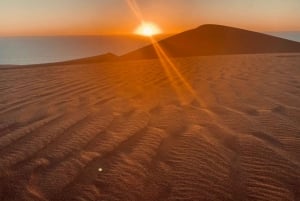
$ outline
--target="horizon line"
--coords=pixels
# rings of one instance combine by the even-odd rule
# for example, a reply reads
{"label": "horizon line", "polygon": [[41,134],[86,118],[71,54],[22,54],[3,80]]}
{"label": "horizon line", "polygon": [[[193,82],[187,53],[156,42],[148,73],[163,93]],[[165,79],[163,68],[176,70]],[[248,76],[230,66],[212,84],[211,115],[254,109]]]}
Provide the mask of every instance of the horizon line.
{"label": "horizon line", "polygon": [[[19,34],[5,35],[7,34],[1,35],[0,33],[0,38],[4,38],[23,37],[86,37],[84,36],[89,37],[110,36],[135,36],[143,38],[144,36],[139,35],[134,33],[135,32],[127,32],[123,33],[113,32],[111,33],[105,33],[85,34],[54,34],[50,35],[44,34],[32,34],[17,35]],[[223,24],[209,23],[205,23],[198,26],[192,27],[184,30],[168,32],[163,32],[160,34],[155,35],[157,36],[172,35],[181,33],[187,31],[192,30],[205,25],[217,25],[229,27],[242,29],[261,33],[285,33],[296,32],[300,32],[300,29],[290,30],[281,30],[283,31],[277,30],[264,30],[262,31],[244,27],[240,27],[236,26]]]}

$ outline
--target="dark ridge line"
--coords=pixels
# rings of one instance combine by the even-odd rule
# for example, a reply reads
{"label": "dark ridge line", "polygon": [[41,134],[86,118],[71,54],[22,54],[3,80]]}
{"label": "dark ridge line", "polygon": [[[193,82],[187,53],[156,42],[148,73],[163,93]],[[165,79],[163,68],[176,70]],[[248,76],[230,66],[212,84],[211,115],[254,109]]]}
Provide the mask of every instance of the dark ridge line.
{"label": "dark ridge line", "polygon": [[[205,24],[194,29],[183,32],[160,41],[158,43],[169,55],[173,57],[196,56],[222,55],[241,54],[277,53],[290,52],[300,52],[300,43],[293,41],[261,33],[238,28],[212,24]],[[121,56],[121,60],[131,59],[152,58],[158,58],[152,44],[144,47]]]}
{"label": "dark ridge line", "polygon": [[20,141],[25,139],[23,138],[28,138],[28,134],[29,135],[38,131],[41,129],[45,128],[44,127],[49,125],[50,124],[51,124],[58,119],[63,117],[63,114],[59,114],[59,115],[56,116],[58,117],[52,116],[55,117],[41,126],[31,131],[27,134],[22,136],[9,144],[4,147],[0,149],[0,154],[1,154],[7,149],[11,148],[14,144],[19,142]]}
{"label": "dark ridge line", "polygon": [[[95,85],[90,84],[86,84],[83,86],[74,87],[73,89],[67,90],[64,92],[60,92],[57,94],[55,94],[55,98],[56,97],[62,95],[67,96],[71,96],[74,94],[78,94],[78,93],[82,94],[82,92],[88,93],[92,90],[96,90],[98,87]],[[31,97],[27,99],[25,103],[23,101],[21,105],[13,107],[14,108],[8,108],[10,109],[3,112],[2,110],[0,113],[0,115],[3,115],[9,112],[12,112],[26,106],[31,105],[37,103],[42,103],[46,101],[44,100],[34,100],[34,97]],[[54,94],[50,94],[51,97],[54,96]],[[41,99],[46,98],[42,96],[42,98],[40,96]],[[56,90],[57,92],[61,90]],[[49,99],[50,98],[46,99],[49,100]]]}
{"label": "dark ridge line", "polygon": [[[276,53],[291,53],[300,52],[300,43],[298,42],[266,34],[248,30],[221,25],[213,24],[205,24],[198,27],[161,40],[157,42],[171,57],[183,57],[200,56],[223,55],[249,54]],[[52,66],[69,65],[92,64],[107,62],[115,62],[135,60],[140,60],[157,59],[158,57],[154,49],[154,46],[150,44],[141,48],[119,56],[117,56],[111,53],[90,57],[66,61],[40,64],[26,65],[12,65],[9,67],[2,67],[0,70],[6,70],[26,68]]]}
{"label": "dark ridge line", "polygon": [[[81,125],[85,123],[90,117],[89,115],[88,115],[77,121],[73,124],[67,128],[62,132],[56,136],[56,137],[51,140],[42,148],[36,151],[36,152],[29,156],[25,159],[14,164],[12,167],[17,168],[18,165],[24,165],[24,164],[32,162],[32,160],[36,159],[42,151],[47,150],[45,149],[49,148],[49,145],[54,144],[56,143],[57,139],[61,138],[63,134],[64,136],[66,132],[70,132],[68,131],[75,129],[73,128]],[[67,114],[60,116],[57,118],[52,121],[65,117],[63,116],[67,115],[69,114]],[[47,158],[50,162],[52,160],[48,158]]]}
{"label": "dark ridge line", "polygon": [[[6,109],[0,111],[0,115],[4,114],[12,110],[18,109],[20,107],[26,106],[33,103],[38,102],[37,100],[32,101],[35,99],[34,95],[33,95],[29,97],[12,103],[5,107]],[[80,89],[84,87],[90,86],[90,84],[86,84],[86,83],[82,81],[82,82],[75,84],[59,87],[59,89],[56,88],[58,87],[54,87],[55,90],[51,92],[46,92],[46,95],[52,94],[51,95],[55,94],[53,93],[63,94],[67,94],[65,93],[71,91],[78,89]],[[38,96],[39,98],[45,96],[45,94],[43,94]],[[63,89],[65,89],[64,93],[60,91]],[[81,85],[85,84],[84,85],[84,86]],[[71,86],[71,90],[70,88]],[[48,88],[47,89],[48,91]]]}
{"label": "dark ridge line", "polygon": [[278,55],[275,57],[285,58],[285,57],[289,58],[294,57],[300,57],[300,55]]}

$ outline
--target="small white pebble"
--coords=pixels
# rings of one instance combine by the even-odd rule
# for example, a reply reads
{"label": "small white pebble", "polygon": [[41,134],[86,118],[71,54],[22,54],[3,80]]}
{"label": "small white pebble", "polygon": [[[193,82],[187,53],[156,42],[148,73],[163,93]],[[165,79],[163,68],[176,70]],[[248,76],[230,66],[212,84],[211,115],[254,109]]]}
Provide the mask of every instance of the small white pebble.
{"label": "small white pebble", "polygon": [[101,172],[104,170],[101,168],[99,168],[98,171]]}

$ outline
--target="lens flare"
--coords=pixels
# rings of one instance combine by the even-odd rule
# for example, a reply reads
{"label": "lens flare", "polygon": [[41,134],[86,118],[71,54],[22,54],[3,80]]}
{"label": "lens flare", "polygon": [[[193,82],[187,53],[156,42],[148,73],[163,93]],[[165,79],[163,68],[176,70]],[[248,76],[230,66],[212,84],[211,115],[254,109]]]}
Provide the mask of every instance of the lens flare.
{"label": "lens flare", "polygon": [[135,30],[135,34],[146,36],[150,37],[151,36],[159,34],[162,32],[158,26],[153,23],[148,22],[144,22]]}
{"label": "lens flare", "polygon": [[[205,107],[205,104],[198,95],[196,91],[189,82],[184,76],[178,69],[176,65],[174,64],[165,51],[155,39],[153,35],[160,33],[160,29],[154,24],[145,22],[142,14],[135,0],[127,0],[128,5],[137,18],[141,22],[141,26],[136,29],[135,33],[142,35],[149,37],[154,49],[157,54],[158,58],[160,61],[168,79],[171,85],[174,89],[182,104],[188,104],[190,100],[187,100],[190,98],[186,98],[183,92],[186,91],[195,100],[196,100],[201,107]],[[178,78],[181,83],[177,84],[173,80],[177,80]]]}

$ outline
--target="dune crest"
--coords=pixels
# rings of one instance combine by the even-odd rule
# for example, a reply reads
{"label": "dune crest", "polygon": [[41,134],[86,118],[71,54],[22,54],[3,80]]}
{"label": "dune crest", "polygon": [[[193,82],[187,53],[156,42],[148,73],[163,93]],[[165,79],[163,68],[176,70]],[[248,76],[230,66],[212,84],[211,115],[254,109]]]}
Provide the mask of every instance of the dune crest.
{"label": "dune crest", "polygon": [[[197,27],[196,29],[189,30],[164,39],[160,40],[160,36],[148,41],[151,43],[155,40],[159,46],[164,50],[169,57],[185,57],[198,56],[221,55],[251,54],[274,53],[300,53],[300,43],[280,38],[273,36],[247,30],[220,25],[208,24]],[[119,56],[109,53],[99,55],[90,57],[58,62],[32,65],[8,66],[0,66],[0,68],[10,68],[17,67],[15,68],[37,66],[53,66],[64,65],[89,64],[107,62],[120,62],[134,60],[145,60],[158,58],[157,53],[155,49],[155,45],[149,45]]]}
{"label": "dune crest", "polygon": [[[157,43],[172,57],[202,56],[213,55],[249,54],[270,53],[281,53],[300,52],[300,43],[260,33],[242,29],[220,25],[208,24],[198,27],[170,37],[160,41]],[[151,44],[147,46],[121,56],[121,59],[127,60],[138,59],[145,59],[158,58],[155,49]]]}

